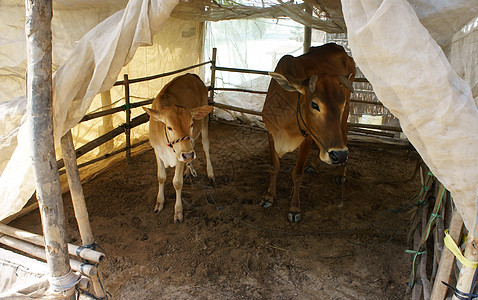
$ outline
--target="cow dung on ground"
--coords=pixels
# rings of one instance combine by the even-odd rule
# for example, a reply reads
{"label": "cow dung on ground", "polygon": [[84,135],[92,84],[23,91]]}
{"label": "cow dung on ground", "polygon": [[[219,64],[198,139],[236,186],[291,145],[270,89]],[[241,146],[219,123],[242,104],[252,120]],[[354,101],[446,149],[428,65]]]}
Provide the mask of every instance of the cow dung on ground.
{"label": "cow dung on ground", "polygon": [[[158,216],[153,213],[158,187],[154,152],[150,150],[134,157],[130,165],[124,162],[83,185],[92,228],[97,241],[106,252],[107,257],[101,268],[107,290],[114,299],[402,299],[409,279],[412,256],[404,251],[410,247],[406,242],[409,211],[401,210],[420,191],[419,177],[411,179],[417,159],[416,154],[405,149],[374,144],[349,144],[350,152],[347,169],[347,180],[343,188],[335,182],[336,168],[322,163],[316,173],[305,173],[301,190],[302,220],[297,224],[289,224],[287,217],[292,188],[291,173],[296,161],[297,151],[285,155],[281,160],[281,168],[278,179],[277,199],[272,207],[264,208],[258,205],[268,186],[270,166],[267,133],[263,130],[211,122],[210,127],[211,156],[216,176],[216,187],[210,187],[206,175],[204,153],[198,140],[196,147],[198,157],[194,165],[199,174],[199,179],[186,180],[183,189],[184,223],[178,225],[172,221],[175,193],[171,180],[174,170],[167,169],[168,179],[165,192],[166,200],[164,211]],[[75,244],[81,243],[69,195],[65,193],[64,198],[68,241]],[[12,226],[41,234],[39,214],[32,213],[11,223]],[[316,146],[309,157],[309,163],[317,153]]]}

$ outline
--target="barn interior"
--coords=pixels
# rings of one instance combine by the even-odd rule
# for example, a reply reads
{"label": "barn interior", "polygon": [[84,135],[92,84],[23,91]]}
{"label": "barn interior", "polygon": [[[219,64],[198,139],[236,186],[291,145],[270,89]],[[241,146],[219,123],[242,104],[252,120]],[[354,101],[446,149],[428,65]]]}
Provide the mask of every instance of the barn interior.
{"label": "barn interior", "polygon": [[[461,159],[473,150],[477,92],[476,8],[471,1],[439,1],[433,4],[423,1],[376,1],[375,5],[343,3],[349,14],[343,13],[340,1],[280,2],[157,1],[53,1],[52,50],[53,127],[65,214],[66,243],[88,246],[79,232],[70,198],[64,147],[59,142],[70,130],[85,197],[95,242],[102,246],[92,253],[101,256],[90,273],[75,269],[81,280],[63,290],[86,297],[151,298],[153,294],[162,298],[297,298],[376,299],[431,299],[442,299],[455,293],[437,280],[440,266],[450,265],[446,282],[460,290],[470,291],[468,283],[456,282],[467,267],[457,266],[442,241],[447,227],[458,244],[463,232],[474,238],[476,212],[475,161]],[[334,184],[335,169],[325,166],[308,177],[303,187],[308,218],[295,227],[288,223],[285,214],[291,187],[290,172],[295,162],[296,152],[283,159],[281,202],[269,212],[256,205],[265,189],[268,175],[267,133],[259,115],[269,80],[267,74],[283,54],[300,55],[307,47],[335,41],[345,47],[363,70],[355,84],[349,128],[351,153],[348,181],[343,185]],[[213,153],[220,173],[218,187],[209,187],[201,179],[191,179],[191,186],[185,192],[189,209],[185,224],[173,224],[168,210],[158,216],[151,213],[157,189],[154,158],[147,139],[148,124],[141,106],[149,105],[160,89],[176,75],[186,72],[198,73],[212,90],[210,96],[216,108],[211,126]],[[25,3],[13,0],[1,5],[6,37],[2,43],[1,136],[1,218],[7,226],[1,237],[9,252],[14,247],[10,235],[43,235],[31,164],[29,144],[33,138],[27,127],[27,57],[25,33]],[[409,80],[421,82],[420,73],[429,74],[436,69],[419,69],[429,61],[438,61],[451,66],[432,86],[413,85],[404,98],[399,82],[378,79],[370,58],[361,59],[368,48],[357,40],[363,32],[354,14],[364,9],[368,24],[401,9],[396,22],[383,23],[383,35],[400,37],[407,24],[413,27],[403,43],[414,41],[416,70]],[[33,296],[51,288],[43,258],[31,262],[4,254],[3,266],[13,266],[13,273],[5,276],[4,296],[25,294]],[[450,79],[449,71],[462,78],[464,82],[449,80],[465,99],[442,102],[436,115],[430,112],[437,104],[414,90],[441,100],[442,77]],[[363,43],[382,47],[383,57],[372,56],[374,61],[391,64],[386,40],[364,39]],[[443,154],[458,149],[457,159],[440,160]],[[460,140],[459,127],[466,127],[467,141]],[[422,111],[419,123],[411,117],[410,111]],[[433,237],[427,242],[421,239],[433,229]],[[20,268],[26,279],[20,279],[18,265],[33,266]],[[14,227],[27,231],[8,234]],[[442,135],[439,129],[445,127],[450,135]],[[203,169],[200,154],[196,169]],[[392,85],[395,97],[385,90]],[[475,267],[468,268],[472,280]],[[416,165],[421,174],[413,176]],[[355,26],[347,28],[345,19]],[[431,122],[446,119],[441,125]],[[420,110],[423,101],[429,104]]]}

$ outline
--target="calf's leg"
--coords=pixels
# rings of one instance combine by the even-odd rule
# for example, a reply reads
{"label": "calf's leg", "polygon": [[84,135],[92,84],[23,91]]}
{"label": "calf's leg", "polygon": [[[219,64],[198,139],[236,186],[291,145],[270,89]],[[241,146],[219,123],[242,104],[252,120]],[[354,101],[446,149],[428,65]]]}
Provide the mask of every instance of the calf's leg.
{"label": "calf's leg", "polygon": [[174,210],[174,222],[178,223],[182,223],[183,221],[183,215],[182,198],[181,194],[182,192],[183,182],[184,162],[182,162],[178,161],[176,166],[175,169],[175,174],[173,180],[173,185],[175,189],[176,193],[176,200]]}
{"label": "calf's leg", "polygon": [[215,178],[213,169],[210,157],[209,147],[208,128],[208,121],[209,117],[205,117],[202,122],[202,125],[201,132],[203,149],[205,153],[207,165],[207,174],[210,182],[214,184],[215,182]]}
{"label": "calf's leg", "polygon": [[273,136],[269,133],[268,137],[269,139],[269,144],[271,164],[271,173],[270,184],[268,190],[260,204],[262,206],[266,208],[272,206],[276,195],[276,188],[277,178],[280,168],[280,159],[278,154],[275,148]]}
{"label": "calf's leg", "polygon": [[304,173],[304,167],[309,153],[312,145],[312,140],[309,135],[302,143],[299,150],[298,160],[292,174],[292,178],[294,183],[293,194],[290,204],[290,207],[288,217],[289,221],[297,224],[300,220],[300,204],[299,193],[303,175]]}
{"label": "calf's leg", "polygon": [[164,186],[166,179],[166,174],[164,164],[162,160],[160,158],[156,152],[157,166],[158,170],[157,173],[158,181],[159,185],[157,197],[155,206],[154,211],[154,213],[158,213],[162,211],[164,207],[165,198],[164,197]]}

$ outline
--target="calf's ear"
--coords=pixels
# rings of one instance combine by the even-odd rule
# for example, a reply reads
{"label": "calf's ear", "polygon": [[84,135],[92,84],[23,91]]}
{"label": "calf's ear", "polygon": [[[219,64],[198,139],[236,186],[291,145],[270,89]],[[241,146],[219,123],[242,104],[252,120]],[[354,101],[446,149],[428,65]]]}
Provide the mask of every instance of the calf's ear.
{"label": "calf's ear", "polygon": [[203,106],[198,107],[191,109],[190,110],[191,114],[193,118],[194,119],[198,120],[203,118],[211,112],[212,112],[213,108],[213,106],[205,105]]}
{"label": "calf's ear", "polygon": [[161,112],[157,110],[152,109],[144,107],[143,108],[148,114],[152,120],[162,122],[164,123]]}
{"label": "calf's ear", "polygon": [[300,81],[295,78],[290,77],[287,77],[279,73],[275,72],[269,72],[269,74],[272,78],[276,80],[281,87],[287,91],[292,92],[298,92],[305,95],[305,91],[304,87]]}

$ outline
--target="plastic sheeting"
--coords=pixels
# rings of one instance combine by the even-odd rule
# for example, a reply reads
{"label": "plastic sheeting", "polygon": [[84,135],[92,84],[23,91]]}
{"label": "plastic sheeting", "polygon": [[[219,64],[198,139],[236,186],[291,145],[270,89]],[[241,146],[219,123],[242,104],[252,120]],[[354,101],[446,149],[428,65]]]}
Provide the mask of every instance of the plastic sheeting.
{"label": "plastic sheeting", "polygon": [[[378,97],[391,112],[400,119],[400,123],[404,132],[434,174],[452,194],[456,205],[463,218],[466,227],[476,236],[477,202],[478,162],[476,154],[478,147],[478,114],[469,85],[452,69],[442,50],[421,23],[411,5],[406,0],[342,0],[344,15],[348,30],[349,44],[354,58],[357,64],[372,84]],[[447,6],[475,3],[476,10],[476,1],[447,1]],[[443,1],[438,1],[437,5],[430,5],[438,10]]]}
{"label": "plastic sheeting", "polygon": [[[64,133],[77,124],[87,111],[96,95],[111,88],[123,66],[130,62],[138,47],[152,45],[154,34],[158,32],[166,22],[172,10],[177,4],[178,0],[131,0],[124,9],[113,14],[91,30],[77,42],[71,41],[76,46],[63,65],[61,59],[55,60],[55,54],[65,57],[65,51],[70,53],[62,47],[53,49],[64,49],[58,52],[53,51],[54,60],[62,64],[53,77],[54,132],[56,144]],[[9,25],[13,28],[0,42],[0,50],[7,57],[0,61],[0,76],[9,73],[5,78],[12,79],[16,87],[7,96],[17,96],[12,100],[5,101],[7,95],[2,95],[1,108],[6,108],[7,113],[2,112],[1,118],[0,163],[1,172],[0,183],[0,219],[20,210],[35,191],[31,165],[31,156],[29,152],[31,138],[24,118],[25,100],[20,94],[24,89],[24,77],[21,71],[26,63],[25,58],[23,24],[18,22],[24,14],[24,10],[18,1],[10,1],[2,5],[2,15],[16,16],[16,21]],[[86,28],[80,28],[81,35],[105,16],[103,11],[88,5],[88,1],[72,1],[62,0],[62,4],[72,3],[86,11],[75,16],[75,12],[66,12],[62,20],[53,28],[54,36],[60,34],[71,36],[69,26],[73,27],[76,21],[80,27],[83,23]],[[53,14],[61,19],[61,13]],[[10,22],[12,18],[5,18]]]}

